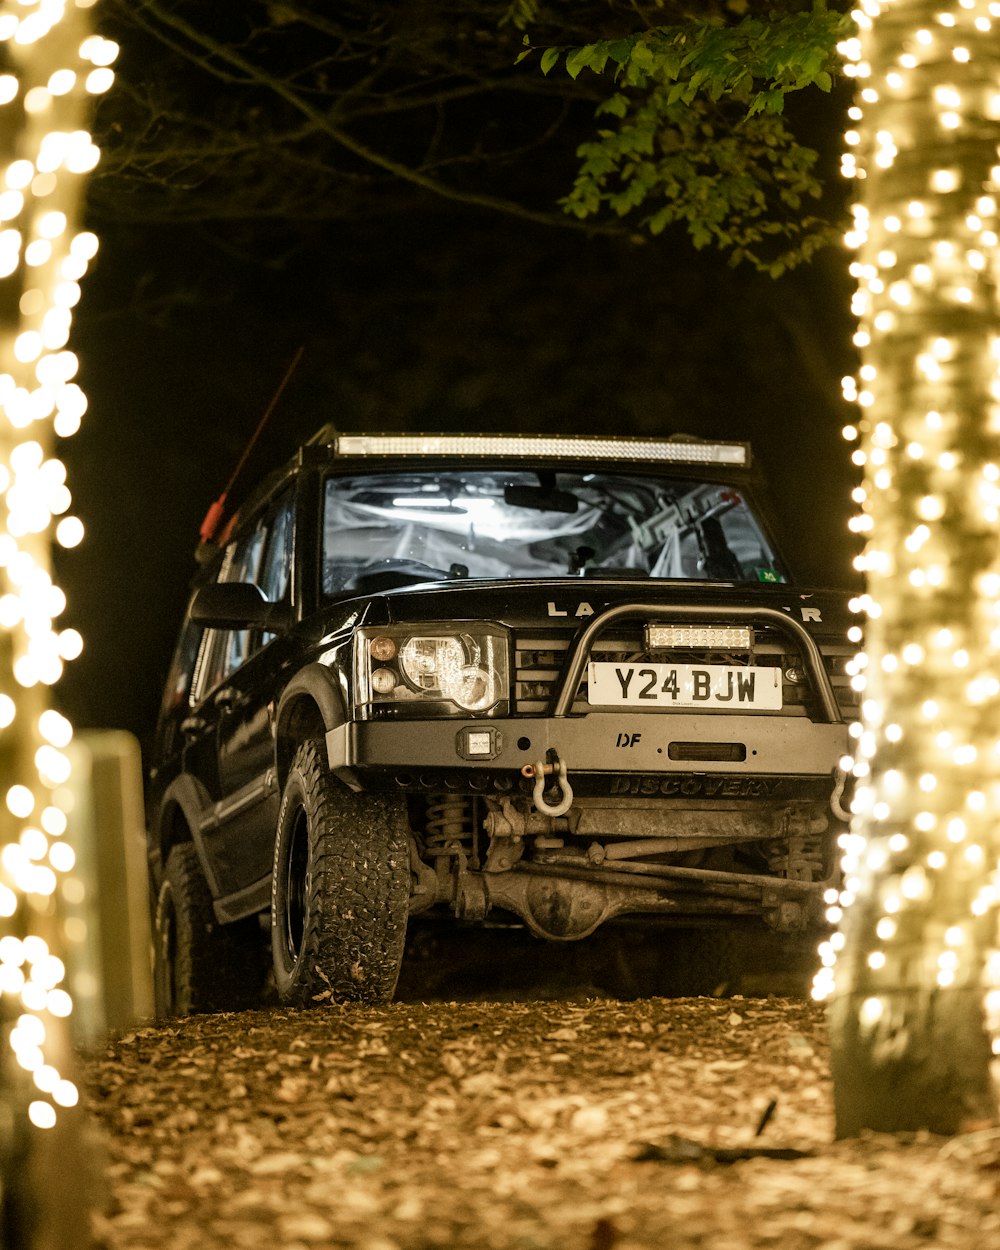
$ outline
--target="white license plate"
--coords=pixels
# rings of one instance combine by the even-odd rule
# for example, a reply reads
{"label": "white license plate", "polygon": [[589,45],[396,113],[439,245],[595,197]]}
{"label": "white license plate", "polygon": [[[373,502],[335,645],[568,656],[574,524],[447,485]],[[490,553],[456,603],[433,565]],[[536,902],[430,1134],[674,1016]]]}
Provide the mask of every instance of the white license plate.
{"label": "white license plate", "polygon": [[588,668],[588,701],[592,705],[731,709],[757,709],[776,710],[782,707],[781,670],[775,667],[671,664],[656,663],[623,664],[592,662]]}

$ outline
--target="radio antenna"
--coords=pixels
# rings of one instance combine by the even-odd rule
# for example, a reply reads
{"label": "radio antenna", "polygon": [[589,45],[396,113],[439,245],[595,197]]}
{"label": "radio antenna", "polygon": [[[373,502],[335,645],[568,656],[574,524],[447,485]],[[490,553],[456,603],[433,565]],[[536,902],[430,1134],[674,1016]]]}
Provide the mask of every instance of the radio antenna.
{"label": "radio antenna", "polygon": [[200,528],[200,537],[202,545],[211,543],[217,531],[227,500],[228,495],[244,466],[253,448],[271,416],[299,363],[304,351],[304,346],[299,346],[287,369],[231,474],[224,490],[217,500],[211,504]]}

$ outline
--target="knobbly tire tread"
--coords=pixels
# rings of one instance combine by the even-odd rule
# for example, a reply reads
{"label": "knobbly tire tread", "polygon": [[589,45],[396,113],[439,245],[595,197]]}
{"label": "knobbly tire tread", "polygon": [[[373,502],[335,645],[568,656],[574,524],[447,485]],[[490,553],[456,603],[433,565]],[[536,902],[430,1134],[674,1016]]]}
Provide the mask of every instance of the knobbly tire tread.
{"label": "knobbly tire tread", "polygon": [[[399,978],[406,933],[410,879],[406,809],[402,797],[348,791],[328,770],[324,740],[314,739],[301,744],[293,760],[282,798],[276,841],[272,896],[272,949],[276,987],[283,1004],[300,1006],[347,1002],[375,1005],[390,1001]],[[307,820],[310,869],[303,936],[298,958],[289,964],[284,936],[285,915],[283,893],[287,888],[282,862],[296,813],[304,809]]]}
{"label": "knobbly tire tread", "polygon": [[[214,913],[212,897],[193,844],[183,842],[170,849],[158,898],[155,919],[155,968],[156,1014],[161,1017],[243,1010],[258,1003],[265,975],[264,944],[256,916],[224,925],[218,923]],[[172,901],[175,922],[175,947],[172,968],[162,949],[165,906]],[[169,976],[173,979],[172,997],[168,995],[163,981]]]}

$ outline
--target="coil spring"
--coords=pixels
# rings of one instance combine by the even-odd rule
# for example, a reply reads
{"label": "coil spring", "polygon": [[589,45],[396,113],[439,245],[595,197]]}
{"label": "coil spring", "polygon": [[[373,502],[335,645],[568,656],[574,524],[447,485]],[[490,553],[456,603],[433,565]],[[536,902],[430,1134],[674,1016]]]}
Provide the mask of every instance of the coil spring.
{"label": "coil spring", "polygon": [[774,842],[767,847],[767,858],[769,870],[777,875],[808,881],[822,880],[826,874],[827,868],[824,862],[824,843],[820,835],[807,835],[785,842]]}
{"label": "coil spring", "polygon": [[472,849],[474,834],[472,819],[472,798],[460,795],[436,795],[429,798],[426,809],[424,840],[427,855],[432,858],[455,855],[463,848],[468,854]]}

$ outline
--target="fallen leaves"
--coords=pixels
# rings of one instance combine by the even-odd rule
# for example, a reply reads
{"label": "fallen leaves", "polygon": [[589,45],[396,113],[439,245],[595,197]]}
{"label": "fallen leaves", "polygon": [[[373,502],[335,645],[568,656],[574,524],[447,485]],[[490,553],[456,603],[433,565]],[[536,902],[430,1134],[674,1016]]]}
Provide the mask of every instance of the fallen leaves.
{"label": "fallen leaves", "polygon": [[379,1009],[333,1006],[197,1018],[134,1032],[86,1058],[86,1096],[107,1140],[109,1202],[94,1218],[94,1246],[115,1250],[658,1250],[863,1250],[960,1250],[1000,1243],[999,1138],[980,1134],[948,1144],[926,1137],[834,1143],[823,1017],[818,1007],[796,1000],[649,999],[628,1003],[596,999],[584,1002],[402,1003]]}

